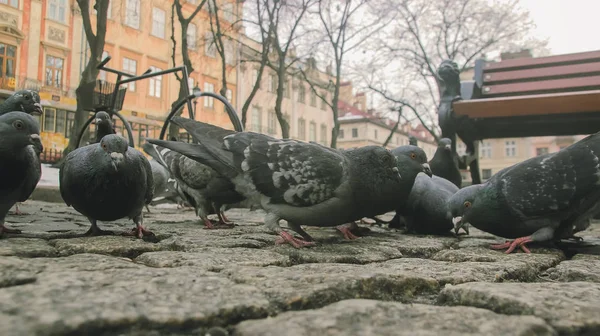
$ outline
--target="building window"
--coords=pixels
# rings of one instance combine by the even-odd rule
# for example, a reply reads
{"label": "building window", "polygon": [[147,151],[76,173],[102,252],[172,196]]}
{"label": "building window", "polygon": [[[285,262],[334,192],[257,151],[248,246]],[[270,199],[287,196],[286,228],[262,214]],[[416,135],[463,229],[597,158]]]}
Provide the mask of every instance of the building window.
{"label": "building window", "polygon": [[[252,83],[255,84],[257,83],[258,79],[258,73],[259,73],[258,69],[252,69]],[[260,88],[260,83],[258,83],[258,87]]]}
{"label": "building window", "polygon": [[491,142],[487,141],[486,141],[482,143],[480,147],[480,158],[491,158],[492,156],[492,147]]}
{"label": "building window", "polygon": [[352,136],[353,138],[357,138],[358,136],[358,130],[357,128],[353,128],[352,131]]}
{"label": "building window", "polygon": [[505,141],[505,156],[508,157],[515,157],[516,155],[516,142],[513,140],[509,141]]}
{"label": "building window", "polygon": [[344,130],[342,129],[340,129],[338,133],[338,139],[343,139],[344,137]]}
{"label": "building window", "polygon": [[55,132],[56,113],[56,109],[52,108],[45,107],[44,110],[43,131],[46,132]]}
{"label": "building window", "polygon": [[[212,97],[203,97],[204,101],[204,107],[209,108],[214,108],[214,98]],[[204,84],[204,91],[206,92],[210,92],[214,93],[214,84],[206,82]]]}
{"label": "building window", "polygon": [[187,28],[187,33],[186,35],[188,48],[194,50],[197,48],[197,28],[195,24],[191,23],[190,22]]}
{"label": "building window", "polygon": [[544,155],[549,153],[549,149],[547,147],[544,147],[540,148],[536,148],[536,154],[537,156]]}
{"label": "building window", "polygon": [[232,91],[231,89],[227,89],[226,92],[226,98],[231,104],[232,102],[233,97],[232,95]]}
{"label": "building window", "polygon": [[226,64],[233,65],[235,64],[235,57],[234,46],[231,40],[226,40],[223,42],[224,46],[224,52]]}
{"label": "building window", "polygon": [[374,139],[377,140],[378,138],[378,130],[375,129],[374,132]]}
{"label": "building window", "polygon": [[[149,96],[160,98],[161,97],[162,89],[162,77],[164,76],[160,75],[162,76],[150,77],[149,80]],[[152,66],[150,66],[150,70],[151,69],[153,73],[156,72],[162,71],[162,69]]]}
{"label": "building window", "polygon": [[0,0],[0,4],[4,4],[12,6],[10,7],[18,8],[18,0]]}
{"label": "building window", "polygon": [[268,91],[271,92],[276,92],[277,90],[277,79],[275,74],[269,74],[268,81]]}
{"label": "building window", "polygon": [[327,94],[323,92],[320,106],[321,110],[326,110],[327,104],[325,99],[327,98]]}
{"label": "building window", "polygon": [[286,79],[285,81],[284,79],[283,94],[285,98],[290,98],[289,84],[289,80]]}
{"label": "building window", "polygon": [[139,29],[140,25],[140,0],[126,0],[126,12],[125,23],[126,25],[136,29]]}
{"label": "building window", "polygon": [[310,105],[314,107],[318,106],[317,105],[317,98],[316,93],[312,90],[311,89],[310,98]]}
{"label": "building window", "polygon": [[491,169],[482,169],[482,178],[483,180],[487,180],[491,178],[492,174],[492,173]]}
{"label": "building window", "polygon": [[327,126],[324,124],[321,125],[320,135],[320,139],[322,144],[325,145],[327,144]]}
{"label": "building window", "polygon": [[261,110],[257,107],[253,107],[252,112],[251,120],[252,120],[251,126],[251,130],[255,132],[261,132],[262,116]]}
{"label": "building window", "polygon": [[189,93],[190,95],[194,93],[193,91],[194,85],[195,87],[194,83],[194,79],[188,77],[188,85]]}
{"label": "building window", "polygon": [[66,118],[67,112],[68,111],[60,109],[56,110],[56,117],[55,132],[58,133],[65,134],[66,128]]}
{"label": "building window", "polygon": [[217,53],[214,36],[213,36],[212,32],[206,32],[205,37],[205,55],[214,58],[216,58]]}
{"label": "building window", "polygon": [[305,103],[306,94],[304,86],[300,84],[298,87],[298,102],[303,103]]}
{"label": "building window", "polygon": [[[16,46],[11,45],[3,43],[0,43],[0,78],[15,78],[16,62]],[[5,88],[11,89],[15,89],[14,83],[11,85],[7,84],[11,82],[2,80],[0,83],[0,87]]]}
{"label": "building window", "polygon": [[59,22],[66,23],[67,1],[65,0],[49,0],[48,5],[48,18]]}
{"label": "building window", "polygon": [[64,61],[62,58],[58,58],[47,54],[46,59],[46,86],[52,86],[57,88],[61,88],[62,80],[62,74],[64,65]]}
{"label": "building window", "polygon": [[306,129],[305,120],[301,118],[298,121],[298,138],[301,140],[305,140],[306,138]]}
{"label": "building window", "polygon": [[65,138],[70,138],[74,122],[75,118],[75,112],[67,111],[66,120]]}
{"label": "building window", "polygon": [[309,127],[309,141],[317,142],[316,123],[314,122],[310,122]]}
{"label": "building window", "polygon": [[143,124],[139,124],[139,129],[138,142],[138,146],[141,145],[148,136],[148,126]]}
{"label": "building window", "polygon": [[[123,60],[123,71],[130,74],[135,75],[137,71],[137,61],[135,60],[124,57]],[[130,91],[135,92],[136,86],[135,87],[135,82],[131,82],[124,85],[127,86]]]}
{"label": "building window", "polygon": [[277,121],[277,117],[275,111],[270,111],[268,115],[268,126],[267,130],[268,134],[276,134]]}
{"label": "building window", "polygon": [[152,17],[152,35],[161,38],[165,38],[165,27],[166,15],[164,10],[157,8],[153,8]]}
{"label": "building window", "polygon": [[229,2],[222,5],[221,9],[223,13],[223,18],[227,21],[231,23],[234,21],[234,10],[233,3]]}
{"label": "building window", "polygon": [[[106,81],[107,79],[107,75],[106,71],[102,70],[100,70],[98,75],[98,79]],[[103,60],[110,55],[109,54],[107,51],[103,51],[102,55],[101,60]]]}

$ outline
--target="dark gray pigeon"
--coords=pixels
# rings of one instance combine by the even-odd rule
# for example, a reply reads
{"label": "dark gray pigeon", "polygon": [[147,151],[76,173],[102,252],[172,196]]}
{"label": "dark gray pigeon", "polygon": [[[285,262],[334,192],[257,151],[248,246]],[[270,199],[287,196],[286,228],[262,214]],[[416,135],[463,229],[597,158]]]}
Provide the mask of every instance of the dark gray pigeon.
{"label": "dark gray pigeon", "polygon": [[[401,180],[394,156],[385,148],[378,146],[369,146],[346,151],[340,151],[309,143],[292,140],[281,140],[251,132],[233,132],[208,124],[178,117],[172,121],[187,130],[199,144],[192,144],[148,139],[151,143],[171,149],[208,165],[231,180],[240,194],[266,211],[265,225],[281,236],[280,242],[287,242],[297,248],[314,244],[313,239],[299,225],[331,227],[394,210],[395,205],[394,196]],[[278,222],[284,218],[291,229],[300,234],[305,240],[298,239],[281,229]]]}
{"label": "dark gray pigeon", "polygon": [[[245,198],[235,191],[235,187],[228,178],[222,176],[210,167],[187,157],[175,151],[146,143],[143,146],[145,152],[163,164],[168,170],[172,178],[175,179],[184,199],[195,208],[197,216],[199,216],[207,229],[226,228],[234,227],[224,215],[224,205],[241,202]],[[217,226],[209,220],[208,215],[217,213],[219,220]]]}
{"label": "dark gray pigeon", "polygon": [[0,103],[0,115],[1,115],[15,111],[26,112],[24,113],[35,115],[41,115],[43,112],[40,97],[37,91],[31,90],[19,90],[5,100],[4,102]]}
{"label": "dark gray pigeon", "polygon": [[574,238],[574,233],[584,230],[590,225],[590,219],[600,211],[600,170],[599,166],[600,144],[600,133],[596,133],[558,152],[535,157],[504,169],[497,173],[485,183],[466,187],[460,190],[449,199],[449,206],[456,230],[468,223],[482,230],[506,238],[515,240],[491,246],[494,250],[507,248],[506,254],[512,252],[517,246],[529,254],[526,243]]}
{"label": "dark gray pigeon", "polygon": [[68,154],[59,172],[60,190],[63,200],[89,219],[92,225],[86,235],[99,235],[108,233],[98,228],[96,221],[112,221],[127,217],[131,218],[137,226],[129,233],[140,238],[147,235],[154,236],[151,232],[144,228],[142,211],[145,204],[149,204],[153,197],[153,178],[150,164],[144,155],[133,147],[129,147],[126,139],[115,134],[108,134],[97,144],[87,145],[74,150]]}
{"label": "dark gray pigeon", "polygon": [[458,165],[457,157],[455,157],[455,153],[452,152],[452,141],[447,138],[442,138],[438,143],[437,149],[433,157],[429,163],[432,171],[434,175],[447,179],[461,189],[462,181],[462,177]]}
{"label": "dark gray pigeon", "polygon": [[95,116],[94,122],[96,126],[96,140],[92,143],[99,143],[102,138],[106,135],[111,134],[116,134],[116,131],[114,123],[113,124],[112,119],[108,113],[103,111],[98,111]]}
{"label": "dark gray pigeon", "polygon": [[408,137],[409,141],[409,145],[416,146],[418,146],[418,142],[416,138],[417,137],[415,137],[411,135]]}
{"label": "dark gray pigeon", "polygon": [[398,213],[402,212],[405,206],[417,175],[421,172],[430,177],[432,173],[428,163],[426,155],[422,148],[412,145],[404,145],[391,150],[392,154],[396,157],[397,165],[403,178],[401,182],[400,187],[397,191],[394,197],[396,201],[395,209],[397,214],[389,223],[389,228],[400,228],[401,226],[400,219]]}
{"label": "dark gray pigeon", "polygon": [[41,177],[41,165],[39,159],[39,154],[43,149],[40,137],[39,123],[30,115],[23,112],[9,112],[0,116],[0,232],[0,237],[3,232],[12,233],[20,233],[20,230],[10,229],[4,226],[6,216],[11,207],[17,203],[26,201],[34,190]]}

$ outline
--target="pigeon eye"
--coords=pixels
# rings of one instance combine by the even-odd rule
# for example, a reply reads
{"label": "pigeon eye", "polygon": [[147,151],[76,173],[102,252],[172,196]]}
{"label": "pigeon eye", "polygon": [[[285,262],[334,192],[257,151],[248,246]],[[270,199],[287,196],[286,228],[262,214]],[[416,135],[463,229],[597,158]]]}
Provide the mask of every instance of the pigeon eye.
{"label": "pigeon eye", "polygon": [[410,154],[410,157],[413,159],[415,159],[417,155],[413,152],[413,153]]}
{"label": "pigeon eye", "polygon": [[469,208],[471,206],[471,202],[467,201],[464,202],[464,207],[467,208]]}
{"label": "pigeon eye", "polygon": [[17,130],[22,130],[24,127],[24,123],[20,120],[18,120],[14,122],[13,125]]}
{"label": "pigeon eye", "polygon": [[30,96],[26,95],[25,98],[27,100],[31,99],[30,98]]}
{"label": "pigeon eye", "polygon": [[102,146],[102,147],[105,151],[107,148],[106,144],[103,143]]}

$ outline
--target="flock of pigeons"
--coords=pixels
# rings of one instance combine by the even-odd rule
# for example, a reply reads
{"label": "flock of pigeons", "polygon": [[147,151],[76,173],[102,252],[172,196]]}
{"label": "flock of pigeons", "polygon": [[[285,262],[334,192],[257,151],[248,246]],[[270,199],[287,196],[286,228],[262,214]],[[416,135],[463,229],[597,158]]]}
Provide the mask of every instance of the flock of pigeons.
{"label": "flock of pigeons", "polygon": [[[275,138],[252,132],[237,132],[176,116],[172,121],[191,135],[195,143],[149,139],[142,149],[153,159],[149,161],[142,153],[129,145],[126,139],[116,134],[110,116],[103,111],[96,115],[96,141],[69,152],[61,166],[59,178],[61,195],[66,203],[88,218],[92,226],[85,235],[116,234],[99,228],[96,221],[111,221],[127,217],[133,220],[136,227],[122,234],[143,238],[154,234],[143,226],[143,208],[158,198],[184,201],[193,206],[206,229],[232,228],[233,224],[223,214],[228,207],[239,206],[265,210],[264,224],[279,236],[277,243],[288,243],[297,248],[314,245],[314,240],[301,226],[336,227],[348,239],[358,238],[352,233],[358,219],[369,218],[395,210],[397,215],[388,223],[390,228],[404,228],[407,233],[447,235],[453,228],[456,235],[461,228],[468,234],[469,224],[489,233],[513,240],[491,246],[509,253],[518,247],[529,254],[526,243],[578,238],[574,234],[587,228],[592,218],[600,212],[600,133],[594,134],[556,153],[538,156],[501,170],[485,183],[461,188],[461,177],[449,139],[442,139],[432,160],[428,162],[425,152],[416,145],[401,146],[390,151],[380,146],[369,146],[345,150],[328,148],[317,143]],[[4,226],[6,214],[15,203],[26,201],[41,178],[39,155],[43,151],[38,123],[31,114],[41,113],[38,94],[24,89],[16,93],[0,106],[0,233],[19,233]],[[279,223],[282,218],[299,237],[281,228]],[[215,213],[219,219],[214,221],[207,217]]]}

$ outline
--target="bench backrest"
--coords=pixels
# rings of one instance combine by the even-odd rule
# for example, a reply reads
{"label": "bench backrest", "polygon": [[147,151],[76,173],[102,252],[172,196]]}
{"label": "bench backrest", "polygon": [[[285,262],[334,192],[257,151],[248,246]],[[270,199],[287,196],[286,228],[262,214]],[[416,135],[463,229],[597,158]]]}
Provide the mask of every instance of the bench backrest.
{"label": "bench backrest", "polygon": [[600,51],[593,51],[579,53],[536,58],[526,58],[506,60],[498,62],[487,62],[481,59],[476,61],[475,68],[475,91],[472,98],[484,98],[505,97],[538,94],[557,93],[594,90],[600,89]]}

